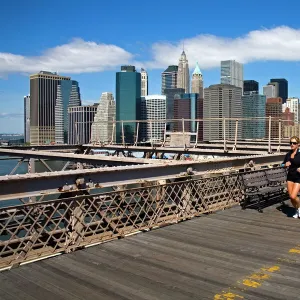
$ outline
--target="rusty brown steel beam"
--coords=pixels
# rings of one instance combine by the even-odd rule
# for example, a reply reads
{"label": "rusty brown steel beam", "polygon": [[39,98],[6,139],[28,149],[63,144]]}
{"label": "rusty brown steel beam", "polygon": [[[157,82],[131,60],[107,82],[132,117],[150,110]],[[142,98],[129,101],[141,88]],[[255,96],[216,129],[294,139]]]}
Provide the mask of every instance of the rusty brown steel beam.
{"label": "rusty brown steel beam", "polygon": [[158,147],[138,146],[133,146],[111,145],[97,145],[87,144],[83,146],[89,147],[92,149],[100,149],[113,150],[122,151],[120,150],[135,152],[157,152],[162,153],[185,154],[202,155],[223,156],[229,156],[227,157],[238,156],[261,155],[266,153],[267,149],[264,151],[258,151],[254,149],[250,150],[237,150],[233,151],[231,150],[225,151],[209,145],[205,149],[205,144],[201,149],[199,148],[187,147],[189,148],[177,147],[179,148],[171,147],[164,147],[156,146]]}
{"label": "rusty brown steel beam", "polygon": [[0,156],[16,156],[24,158],[50,159],[54,160],[67,161],[79,162],[83,162],[91,164],[101,164],[117,166],[122,165],[129,165],[148,164],[159,163],[159,161],[154,161],[154,160],[138,158],[126,157],[125,158],[95,155],[87,155],[81,154],[65,153],[45,151],[22,150],[14,149],[8,149],[0,148]]}
{"label": "rusty brown steel beam", "polygon": [[40,173],[6,176],[0,176],[0,199],[9,199],[20,198],[25,195],[31,194],[46,193],[50,191],[62,192],[67,191],[77,190],[76,181],[81,179],[82,183],[81,188],[94,188],[108,186],[114,186],[123,182],[136,183],[146,180],[151,180],[162,179],[166,177],[175,177],[181,174],[190,174],[192,169],[194,173],[198,173],[227,168],[237,169],[242,168],[251,160],[258,164],[263,164],[268,165],[281,163],[285,154],[274,154],[272,155],[267,155],[243,157],[231,158],[225,158],[217,160],[214,159],[201,161],[177,161],[161,160],[162,163],[150,165],[124,166],[105,168],[101,168],[78,170]]}

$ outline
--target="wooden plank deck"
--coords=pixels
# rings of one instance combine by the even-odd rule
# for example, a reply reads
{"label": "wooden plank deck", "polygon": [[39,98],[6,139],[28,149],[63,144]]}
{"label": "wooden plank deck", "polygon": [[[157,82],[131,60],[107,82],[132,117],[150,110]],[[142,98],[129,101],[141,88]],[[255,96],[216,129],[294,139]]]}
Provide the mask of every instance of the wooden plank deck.
{"label": "wooden plank deck", "polygon": [[137,299],[150,300],[223,299],[237,300],[244,299],[300,299],[300,221],[287,217],[285,213],[292,213],[291,209],[278,210],[279,204],[268,208],[261,214],[253,210],[241,211],[238,207],[207,216],[203,216],[189,221],[99,245],[72,253],[21,266],[21,267],[0,273],[0,299],[11,300],[23,299],[34,300],[80,300],[104,299],[108,300]]}

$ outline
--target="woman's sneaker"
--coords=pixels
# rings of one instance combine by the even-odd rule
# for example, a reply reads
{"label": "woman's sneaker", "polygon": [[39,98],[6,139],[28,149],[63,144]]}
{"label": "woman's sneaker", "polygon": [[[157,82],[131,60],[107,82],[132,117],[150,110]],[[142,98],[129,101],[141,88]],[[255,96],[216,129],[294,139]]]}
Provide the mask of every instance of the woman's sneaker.
{"label": "woman's sneaker", "polygon": [[297,211],[296,212],[293,216],[293,218],[300,218],[300,208],[299,208],[295,210]]}

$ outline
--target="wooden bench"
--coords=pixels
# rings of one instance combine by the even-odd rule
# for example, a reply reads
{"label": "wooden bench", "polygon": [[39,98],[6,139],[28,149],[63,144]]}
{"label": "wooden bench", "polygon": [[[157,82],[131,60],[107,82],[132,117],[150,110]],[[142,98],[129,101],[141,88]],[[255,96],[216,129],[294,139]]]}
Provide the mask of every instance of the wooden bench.
{"label": "wooden bench", "polygon": [[241,175],[244,186],[244,201],[241,203],[242,209],[246,209],[247,205],[251,204],[251,201],[256,198],[259,212],[263,212],[262,209],[262,202],[264,199],[266,204],[270,197],[274,195],[282,196],[281,201],[283,204],[283,199],[286,193],[284,192],[286,179],[286,170],[283,168],[272,168],[256,171],[248,172]]}

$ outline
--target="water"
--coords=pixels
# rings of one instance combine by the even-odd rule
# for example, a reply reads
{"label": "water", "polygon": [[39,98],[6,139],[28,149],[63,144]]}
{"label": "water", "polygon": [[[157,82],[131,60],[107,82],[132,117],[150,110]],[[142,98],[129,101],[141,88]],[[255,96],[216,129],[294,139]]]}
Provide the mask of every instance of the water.
{"label": "water", "polygon": [[[4,176],[9,174],[14,168],[17,164],[19,160],[18,159],[10,160],[0,160],[0,176]],[[47,161],[47,163],[53,171],[60,171],[66,163],[65,161]],[[18,205],[22,204],[19,199],[10,200],[0,201],[0,207],[4,207]],[[28,173],[28,162],[23,162],[17,169],[14,174],[24,174]],[[111,187],[101,188],[102,189],[96,188],[89,192],[92,194],[110,192],[114,190]],[[49,172],[41,162],[37,161],[35,163],[35,168],[37,173],[45,172]],[[56,199],[59,195],[59,193],[43,197],[43,201],[51,200]]]}
{"label": "water", "polygon": [[[2,176],[9,175],[14,168],[17,164],[19,160],[17,159],[10,159],[8,160],[0,160],[0,176]],[[61,170],[66,162],[58,161],[47,161],[47,163],[50,167],[52,170],[56,171]],[[19,199],[12,199],[14,200],[10,200],[0,201],[0,207],[4,207],[8,206],[19,205],[23,203],[18,200]],[[26,174],[28,171],[28,162],[23,162],[17,169],[14,173],[14,175],[19,174]],[[48,171],[44,165],[38,161],[37,160],[35,164],[36,170],[36,172],[48,172]],[[51,200],[51,197],[45,197],[44,200]],[[17,185],[16,188],[17,190]]]}
{"label": "water", "polygon": [[[10,173],[16,165],[18,162],[18,160],[0,160],[0,176],[6,175]],[[28,166],[27,168],[27,163],[22,163],[19,167],[15,173],[16,174],[24,174],[27,172]]]}

